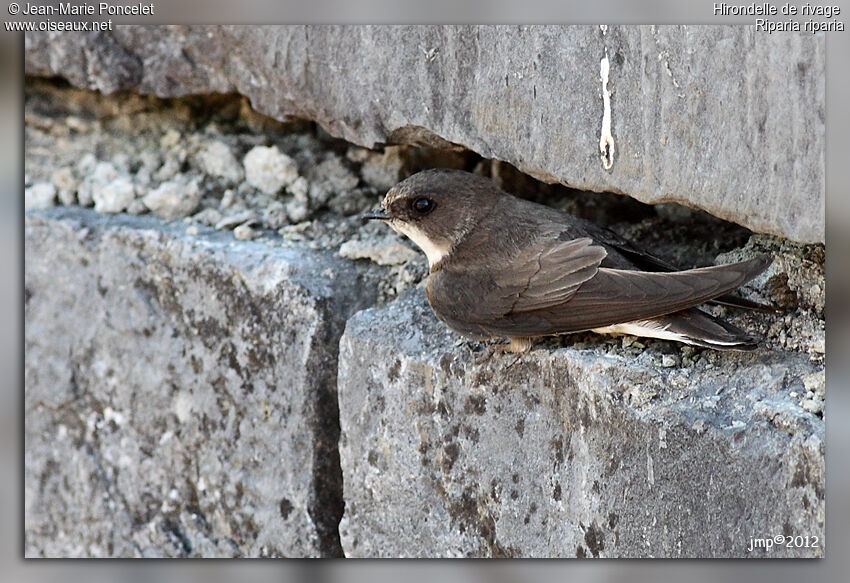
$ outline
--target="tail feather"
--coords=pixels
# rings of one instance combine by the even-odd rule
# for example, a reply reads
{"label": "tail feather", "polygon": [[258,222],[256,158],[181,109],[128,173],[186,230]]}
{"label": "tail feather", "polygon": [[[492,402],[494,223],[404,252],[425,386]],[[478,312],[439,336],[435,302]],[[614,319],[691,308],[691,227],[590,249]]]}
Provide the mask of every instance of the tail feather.
{"label": "tail feather", "polygon": [[[622,253],[626,255],[639,269],[656,272],[676,272],[681,270],[670,263],[647,253],[638,250],[623,242],[619,244],[610,243],[614,246]],[[781,311],[774,307],[750,300],[742,298],[732,293],[728,293],[707,302],[712,304],[723,305],[766,312],[777,312]]]}
{"label": "tail feather", "polygon": [[630,322],[594,330],[603,333],[616,333],[671,340],[693,345],[721,350],[737,350],[744,351],[753,350],[758,347],[759,339],[752,335],[697,308],[691,308],[653,319]]}
{"label": "tail feather", "polygon": [[729,293],[731,294],[725,294],[714,299],[707,303],[746,309],[754,310],[762,312],[769,312],[774,313],[781,312],[781,310],[771,306],[743,298]]}
{"label": "tail feather", "polygon": [[669,328],[685,338],[684,342],[700,346],[723,350],[752,350],[758,347],[759,338],[729,323],[715,317],[697,308],[687,310],[669,315],[665,323]]}

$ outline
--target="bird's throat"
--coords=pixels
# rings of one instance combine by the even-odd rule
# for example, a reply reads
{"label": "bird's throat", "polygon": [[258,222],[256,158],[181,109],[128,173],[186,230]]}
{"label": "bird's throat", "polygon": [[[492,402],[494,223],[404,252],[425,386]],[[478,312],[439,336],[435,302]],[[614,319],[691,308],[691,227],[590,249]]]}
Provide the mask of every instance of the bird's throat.
{"label": "bird's throat", "polygon": [[394,220],[389,222],[389,225],[396,231],[406,236],[425,252],[431,271],[448,255],[451,248],[448,243],[440,241],[434,241],[421,230],[415,226],[401,221]]}

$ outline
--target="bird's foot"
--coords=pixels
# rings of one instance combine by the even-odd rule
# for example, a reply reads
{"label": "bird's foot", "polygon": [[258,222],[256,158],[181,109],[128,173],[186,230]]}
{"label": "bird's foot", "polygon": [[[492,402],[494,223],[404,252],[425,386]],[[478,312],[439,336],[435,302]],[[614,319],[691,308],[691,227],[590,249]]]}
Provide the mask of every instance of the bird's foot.
{"label": "bird's foot", "polygon": [[[526,337],[511,337],[509,343],[504,343],[500,342],[486,345],[486,349],[472,361],[476,364],[481,364],[487,361],[492,357],[497,354],[501,355],[506,353],[517,354],[529,352],[533,344],[533,339]],[[516,363],[518,358],[513,361],[510,366]]]}

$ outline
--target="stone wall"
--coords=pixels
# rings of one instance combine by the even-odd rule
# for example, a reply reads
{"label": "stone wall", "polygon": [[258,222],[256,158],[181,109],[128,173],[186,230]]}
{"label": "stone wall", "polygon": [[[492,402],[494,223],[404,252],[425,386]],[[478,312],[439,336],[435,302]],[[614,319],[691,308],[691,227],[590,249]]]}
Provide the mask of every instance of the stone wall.
{"label": "stone wall", "polygon": [[107,219],[91,211],[71,208],[51,215],[29,215],[26,222],[26,438],[25,442],[27,556],[336,556],[342,553],[336,528],[343,509],[341,478],[336,443],[339,429],[336,393],[337,346],[346,317],[373,300],[353,264],[323,254],[270,249],[247,241],[231,249],[228,234],[190,240],[148,218]]}
{"label": "stone wall", "polygon": [[[822,238],[823,214],[797,197],[816,192],[797,187],[822,158],[823,125],[800,108],[805,93],[822,91],[822,40],[721,27],[661,27],[471,28],[223,27],[207,42],[207,27],[120,27],[113,36],[28,35],[27,71],[117,93],[114,97],[31,79],[26,94],[25,339],[25,555],[30,556],[269,556],[822,557],[825,531],[823,245],[794,243]],[[732,261],[768,251],[774,265],[741,293],[782,308],[777,314],[710,309],[765,339],[754,353],[723,353],[664,342],[583,334],[542,341],[527,355],[490,354],[486,344],[463,341],[437,321],[423,297],[424,257],[382,225],[358,221],[392,183],[416,169],[437,165],[475,170],[509,190],[602,223],[681,267]],[[286,125],[256,114],[240,97],[210,96],[164,101],[134,94],[241,91],[266,113],[307,117],[355,143],[450,140],[553,180],[665,199],[674,189],[688,205],[723,208],[717,214],[791,239],[760,235],[677,205],[644,206],[625,197],[581,192],[540,184],[504,164],[466,152],[392,145],[373,153],[302,124]],[[762,122],[772,137],[746,159],[762,166],[795,152],[794,174],[743,171],[739,147],[756,134],[761,102],[789,80],[777,72],[794,62],[794,89]],[[602,172],[597,152],[601,97],[597,66],[608,47],[616,157],[611,172]],[[716,88],[707,79],[733,66],[713,53],[746,60],[743,75]],[[749,551],[751,538],[786,536],[792,545]],[[737,208],[719,189],[725,182],[745,186]],[[532,102],[544,121],[517,127]],[[772,180],[785,181],[769,202],[757,195]],[[685,153],[683,143],[702,145],[718,157]],[[794,119],[794,132],[782,133],[774,114]],[[818,548],[793,546],[796,537],[818,537]],[[712,194],[699,203],[683,183]],[[712,92],[728,106],[730,118],[708,97]],[[398,40],[397,54],[378,49]],[[407,72],[408,87],[392,80]],[[656,139],[672,148],[659,154]]]}
{"label": "stone wall", "polygon": [[768,553],[747,553],[748,538],[763,532],[791,535],[823,533],[823,428],[820,420],[802,411],[787,398],[789,376],[812,374],[808,356],[769,352],[739,360],[715,355],[692,367],[663,367],[664,355],[650,352],[601,354],[598,345],[536,352],[530,357],[493,358],[481,363],[467,350],[456,348],[454,337],[433,317],[422,293],[410,293],[387,307],[362,311],[349,321],[340,346],[339,396],[342,433],[340,447],[347,508],[339,530],[348,556],[677,557],[815,556],[811,549],[784,549]]}
{"label": "stone wall", "polygon": [[[620,345],[600,341],[546,346],[525,356],[486,357],[477,346],[462,343],[434,318],[420,290],[410,290],[389,304],[352,314],[374,301],[373,268],[314,250],[275,249],[262,242],[229,243],[230,236],[207,229],[192,238],[149,217],[105,217],[86,209],[31,210],[26,219],[26,555],[31,556],[535,556],[670,557],[747,556],[748,538],[767,534],[824,536],[824,425],[819,412],[798,400],[810,385],[823,385],[823,370],[804,353],[775,349],[747,355],[669,350],[667,343]],[[755,556],[818,556],[821,549],[782,549]]]}
{"label": "stone wall", "polygon": [[[279,119],[295,117],[317,121],[331,134],[370,148],[385,143],[457,144],[490,158],[506,161],[537,178],[586,190],[624,193],[646,203],[680,202],[757,231],[805,242],[823,242],[825,121],[824,36],[805,34],[763,34],[748,26],[488,27],[119,26],[111,33],[84,35],[73,33],[28,33],[26,37],[26,73],[63,77],[76,86],[108,91],[129,90],[166,97],[215,92],[237,92],[247,96],[258,111]],[[613,165],[607,170],[599,159],[603,108],[600,62],[608,58],[611,126],[614,143]]]}

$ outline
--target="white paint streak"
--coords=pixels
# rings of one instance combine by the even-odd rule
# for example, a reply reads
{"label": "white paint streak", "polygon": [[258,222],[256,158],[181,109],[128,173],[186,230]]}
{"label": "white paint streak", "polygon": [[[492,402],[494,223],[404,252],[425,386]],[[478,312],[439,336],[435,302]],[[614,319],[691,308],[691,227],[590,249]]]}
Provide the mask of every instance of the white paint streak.
{"label": "white paint streak", "polygon": [[601,60],[600,67],[600,74],[602,85],[603,109],[603,115],[599,146],[603,166],[606,170],[611,168],[613,164],[614,154],[614,141],[611,131],[611,117],[610,94],[608,87],[609,68],[610,66],[606,48],[605,57]]}

